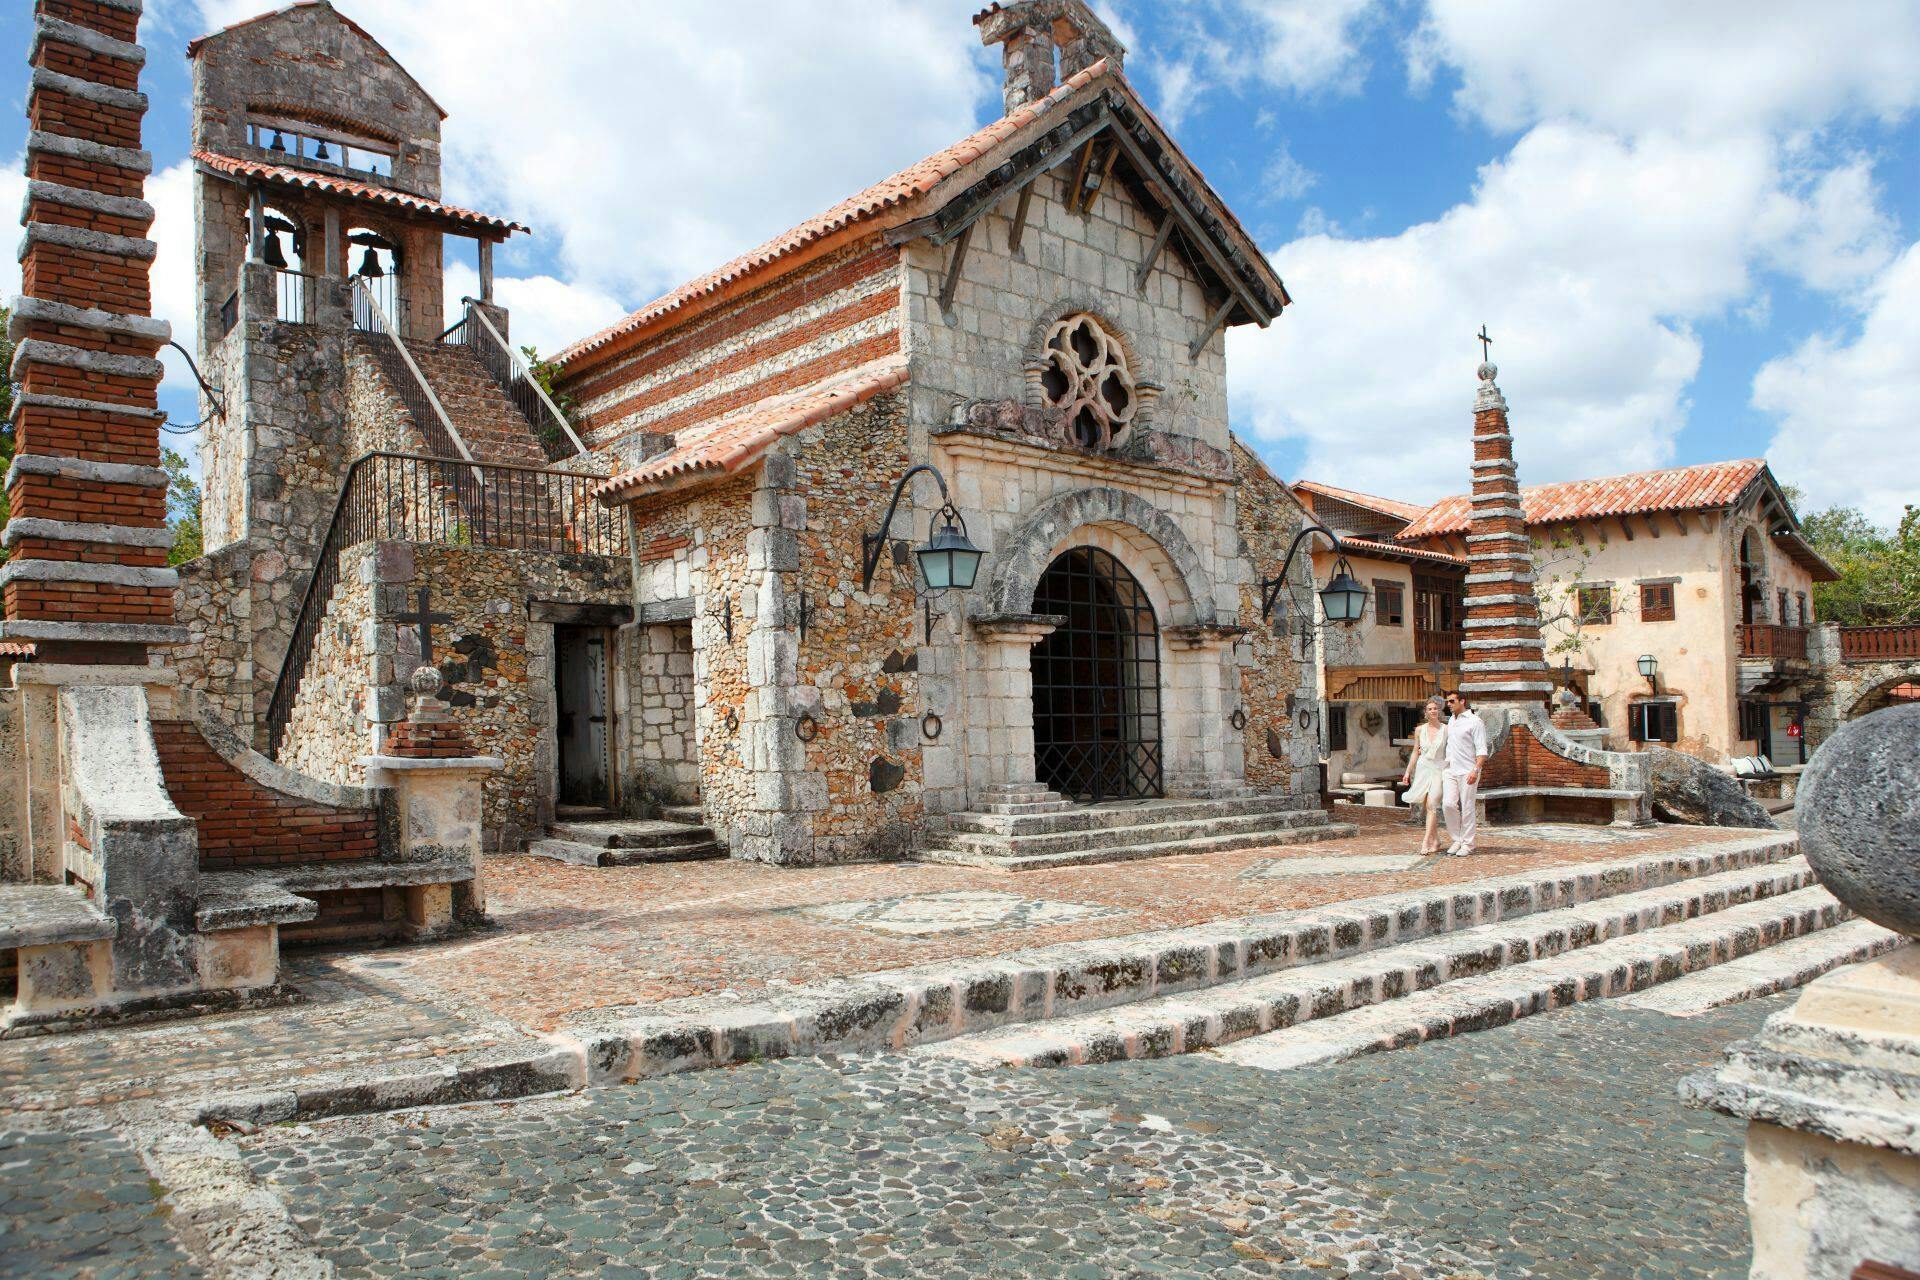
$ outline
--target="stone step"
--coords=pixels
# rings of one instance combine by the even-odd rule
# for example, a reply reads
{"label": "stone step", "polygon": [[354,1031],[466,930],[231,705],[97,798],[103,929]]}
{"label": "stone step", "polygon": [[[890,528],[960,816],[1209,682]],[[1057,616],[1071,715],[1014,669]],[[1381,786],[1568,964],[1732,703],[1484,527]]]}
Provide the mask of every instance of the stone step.
{"label": "stone step", "polygon": [[726,847],[710,837],[686,843],[637,848],[610,848],[603,845],[556,839],[536,840],[529,845],[528,853],[532,856],[584,866],[628,866],[658,863],[723,859],[729,854]]}
{"label": "stone step", "polygon": [[1718,918],[1751,944],[1720,957],[1725,960],[1804,930],[1766,925],[1778,917],[1798,922],[1805,910],[1840,907],[1815,881],[1803,858],[1793,857],[1686,878],[1630,892],[1596,896],[1598,885],[1564,905],[1357,953],[1211,986],[1199,991],[1142,999],[1105,1010],[979,1033],[928,1047],[923,1051],[988,1064],[1045,1066],[1163,1056],[1215,1047],[1475,977],[1699,919]]}
{"label": "stone step", "polygon": [[1027,871],[1186,856],[1293,845],[1343,839],[1357,834],[1357,826],[1330,822],[1322,815],[1313,815],[1317,820],[1299,826],[1275,825],[1260,830],[1222,836],[1198,837],[1137,844],[1116,843],[1069,851],[1024,855],[998,852],[990,849],[957,849],[933,845],[918,850],[913,856],[917,861],[1015,871]]}
{"label": "stone step", "polygon": [[1032,836],[1190,820],[1318,809],[1317,798],[1282,795],[1208,799],[1181,799],[1126,801],[1070,806],[1064,809],[1047,808],[1032,814],[1007,814],[973,811],[948,815],[947,822],[950,831],[1007,836]]}
{"label": "stone step", "polygon": [[1316,809],[1243,814],[1033,835],[1006,835],[961,831],[929,836],[930,847],[982,852],[1002,856],[1026,856],[1237,835],[1327,825],[1326,814]]}
{"label": "stone step", "polygon": [[1622,999],[1622,1004],[1682,1016],[1693,1016],[1724,1006],[1797,988],[1833,969],[1871,959],[1897,948],[1904,937],[1866,920],[1855,920],[1788,942]]}
{"label": "stone step", "polygon": [[610,820],[557,822],[548,827],[548,835],[553,839],[593,845],[608,849],[641,849],[711,840],[714,834],[706,827],[665,820],[614,819]]}
{"label": "stone step", "polygon": [[704,816],[699,804],[664,806],[661,810],[661,820],[686,825],[704,825]]}
{"label": "stone step", "polygon": [[1847,909],[1817,885],[1773,900],[1754,903],[1499,972],[1471,978],[1406,997],[1241,1041],[1217,1051],[1216,1056],[1241,1065],[1276,1071],[1316,1066],[1504,1025],[1517,1019],[1586,1001],[1626,995],[1755,955],[1787,939],[1813,938],[1848,919]]}

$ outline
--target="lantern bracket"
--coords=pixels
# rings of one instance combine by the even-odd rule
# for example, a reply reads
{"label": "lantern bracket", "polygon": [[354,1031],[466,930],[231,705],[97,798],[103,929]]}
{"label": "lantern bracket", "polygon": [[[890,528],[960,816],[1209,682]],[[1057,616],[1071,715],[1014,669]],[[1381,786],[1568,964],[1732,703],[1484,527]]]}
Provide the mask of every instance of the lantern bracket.
{"label": "lantern bracket", "polygon": [[931,474],[938,485],[943,504],[934,517],[936,523],[942,515],[949,515],[965,532],[965,521],[951,502],[947,482],[938,469],[931,464],[924,463],[912,466],[902,475],[895,488],[878,531],[862,534],[862,590],[869,590],[881,556],[888,540],[888,533],[907,484],[915,475],[923,472]]}
{"label": "lantern bracket", "polygon": [[1297,533],[1289,547],[1278,574],[1270,579],[1262,579],[1260,585],[1262,594],[1260,615],[1263,621],[1270,616],[1280,591],[1285,587],[1293,559],[1303,542],[1311,535],[1316,532],[1326,537],[1335,552],[1343,551],[1343,545],[1337,535],[1320,523],[1309,519],[1304,527]]}

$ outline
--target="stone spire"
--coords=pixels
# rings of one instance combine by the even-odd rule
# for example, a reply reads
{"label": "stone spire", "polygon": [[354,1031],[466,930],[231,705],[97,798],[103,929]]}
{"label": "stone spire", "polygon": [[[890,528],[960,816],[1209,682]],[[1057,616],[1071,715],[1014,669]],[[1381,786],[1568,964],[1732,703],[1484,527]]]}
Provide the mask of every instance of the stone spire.
{"label": "stone spire", "polygon": [[1495,382],[1496,367],[1487,361],[1478,367],[1480,385],[1474,406],[1474,455],[1468,547],[1469,567],[1464,629],[1462,688],[1476,704],[1542,704],[1554,689],[1545,664],[1533,570],[1504,397]]}
{"label": "stone spire", "polygon": [[1005,109],[1009,114],[1026,103],[1044,97],[1060,82],[1104,58],[1113,71],[1120,71],[1126,49],[1083,0],[1018,0],[1008,4],[995,3],[973,16],[984,45],[1003,45]]}
{"label": "stone spire", "polygon": [[176,572],[166,567],[165,474],[159,464],[156,352],[170,337],[168,325],[151,317],[149,270],[156,246],[146,236],[155,212],[141,197],[151,161],[140,140],[147,97],[136,89],[146,53],[136,41],[142,0],[37,0],[31,54],[21,295],[11,305],[16,453],[8,479],[12,516],[3,536],[13,555],[0,571],[5,603],[0,638],[35,642],[42,657],[67,662],[146,663],[147,645],[182,641],[172,610]]}

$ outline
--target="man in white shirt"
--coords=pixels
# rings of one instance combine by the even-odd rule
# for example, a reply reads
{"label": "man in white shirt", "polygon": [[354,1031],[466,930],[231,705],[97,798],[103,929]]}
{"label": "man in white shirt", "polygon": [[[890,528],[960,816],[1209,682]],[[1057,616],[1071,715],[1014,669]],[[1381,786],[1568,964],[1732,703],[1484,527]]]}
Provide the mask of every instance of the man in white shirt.
{"label": "man in white shirt", "polygon": [[1450,855],[1463,856],[1473,853],[1477,827],[1477,789],[1488,754],[1487,734],[1481,718],[1471,709],[1463,693],[1455,691],[1447,694],[1447,706],[1451,714],[1447,727],[1443,787],[1443,811],[1446,827],[1452,843],[1447,851]]}

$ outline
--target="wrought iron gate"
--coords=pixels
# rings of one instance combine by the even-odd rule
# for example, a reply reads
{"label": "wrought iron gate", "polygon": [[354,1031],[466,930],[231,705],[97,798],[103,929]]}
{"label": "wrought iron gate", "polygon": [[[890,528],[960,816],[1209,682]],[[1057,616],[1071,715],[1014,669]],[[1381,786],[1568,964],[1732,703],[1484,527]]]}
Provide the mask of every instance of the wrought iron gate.
{"label": "wrought iron gate", "polygon": [[1064,615],[1066,621],[1034,647],[1031,660],[1037,777],[1066,797],[1082,801],[1160,796],[1163,792],[1158,631],[1153,609],[1138,581],[1108,551],[1076,546],[1059,556],[1040,578],[1032,607],[1036,614]]}

